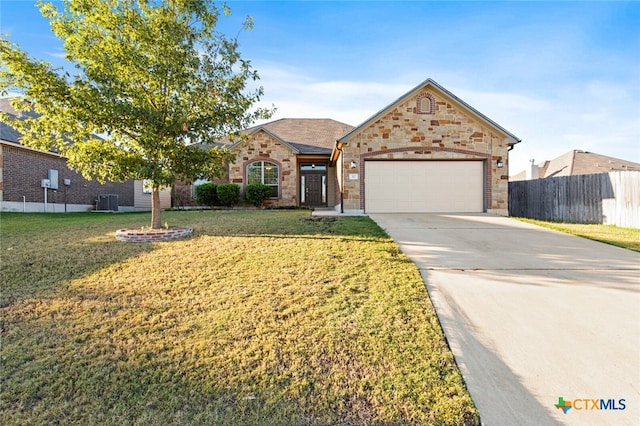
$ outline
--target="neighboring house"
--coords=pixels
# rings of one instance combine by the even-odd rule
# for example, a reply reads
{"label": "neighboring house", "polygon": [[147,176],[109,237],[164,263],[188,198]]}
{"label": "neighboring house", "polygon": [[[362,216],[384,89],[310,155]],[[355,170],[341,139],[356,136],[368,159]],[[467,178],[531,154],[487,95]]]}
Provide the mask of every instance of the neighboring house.
{"label": "neighboring house", "polygon": [[261,182],[273,187],[273,197],[267,202],[277,206],[325,206],[349,213],[400,212],[489,212],[506,215],[508,211],[508,152],[519,139],[429,78],[355,128],[333,120],[282,119],[246,130],[247,139],[229,146],[236,154],[236,161],[229,166],[229,181],[243,186],[252,182]]}
{"label": "neighboring house", "polygon": [[542,178],[605,173],[615,171],[640,171],[640,163],[637,163],[581,150],[572,150],[552,160],[547,160],[540,164],[535,165],[533,160],[529,169],[510,177],[510,181],[518,181]]}
{"label": "neighboring house", "polygon": [[[141,210],[151,210],[151,195],[143,186],[143,182],[131,180],[123,183],[109,182],[102,184],[94,180],[86,180],[78,173],[68,168],[66,158],[56,153],[39,150],[24,146],[20,142],[20,134],[10,126],[0,122],[0,211],[33,212],[54,212],[100,210],[116,210],[122,211]],[[15,116],[16,112],[6,97],[0,100],[0,110]],[[161,193],[161,204],[164,209],[170,207],[170,191],[166,190]],[[49,188],[43,188],[43,180],[49,180]]]}

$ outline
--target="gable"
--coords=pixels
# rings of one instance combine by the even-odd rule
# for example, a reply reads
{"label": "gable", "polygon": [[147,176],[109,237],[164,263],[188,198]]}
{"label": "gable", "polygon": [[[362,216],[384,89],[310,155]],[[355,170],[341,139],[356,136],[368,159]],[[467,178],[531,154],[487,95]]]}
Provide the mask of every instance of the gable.
{"label": "gable", "polygon": [[[452,107],[457,111],[467,116],[472,120],[482,123],[483,127],[487,127],[507,138],[509,146],[518,143],[520,139],[484,115],[431,79],[428,79],[423,82],[375,114],[370,118],[341,137],[338,142],[343,144],[348,143],[351,138],[368,128],[379,120],[391,114],[399,108],[412,109],[415,114],[426,118],[442,108],[448,108]],[[443,124],[451,124],[446,122]]]}
{"label": "gable", "polygon": [[268,157],[270,152],[274,149],[281,152],[284,150],[291,154],[296,154],[298,153],[297,149],[285,141],[270,132],[264,128],[260,127],[254,129],[247,137],[231,145],[230,150],[246,152],[249,154],[262,157]]}

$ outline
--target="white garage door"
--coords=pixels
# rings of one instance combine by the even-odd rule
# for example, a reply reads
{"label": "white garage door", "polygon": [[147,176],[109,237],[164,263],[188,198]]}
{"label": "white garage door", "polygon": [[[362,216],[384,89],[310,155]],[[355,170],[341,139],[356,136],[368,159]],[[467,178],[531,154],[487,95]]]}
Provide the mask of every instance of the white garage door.
{"label": "white garage door", "polygon": [[482,161],[366,161],[365,166],[365,209],[367,213],[400,212],[482,212],[484,208],[483,198],[484,190],[484,169]]}

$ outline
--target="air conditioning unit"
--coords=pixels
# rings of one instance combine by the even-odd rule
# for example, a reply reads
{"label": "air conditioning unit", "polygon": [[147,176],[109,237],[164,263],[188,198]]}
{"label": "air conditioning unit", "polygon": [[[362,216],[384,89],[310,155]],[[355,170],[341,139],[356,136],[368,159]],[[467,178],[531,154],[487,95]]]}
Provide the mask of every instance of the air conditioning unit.
{"label": "air conditioning unit", "polygon": [[96,203],[96,210],[103,211],[118,211],[119,206],[118,203],[118,194],[102,194],[97,196]]}

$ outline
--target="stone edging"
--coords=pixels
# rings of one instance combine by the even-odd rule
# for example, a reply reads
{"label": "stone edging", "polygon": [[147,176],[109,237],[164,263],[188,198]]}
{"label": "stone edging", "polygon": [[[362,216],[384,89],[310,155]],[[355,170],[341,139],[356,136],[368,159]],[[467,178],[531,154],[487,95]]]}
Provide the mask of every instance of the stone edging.
{"label": "stone edging", "polygon": [[173,239],[185,237],[193,233],[193,228],[173,227],[167,229],[120,229],[115,232],[115,236],[116,240],[128,242],[152,242],[165,241]]}

